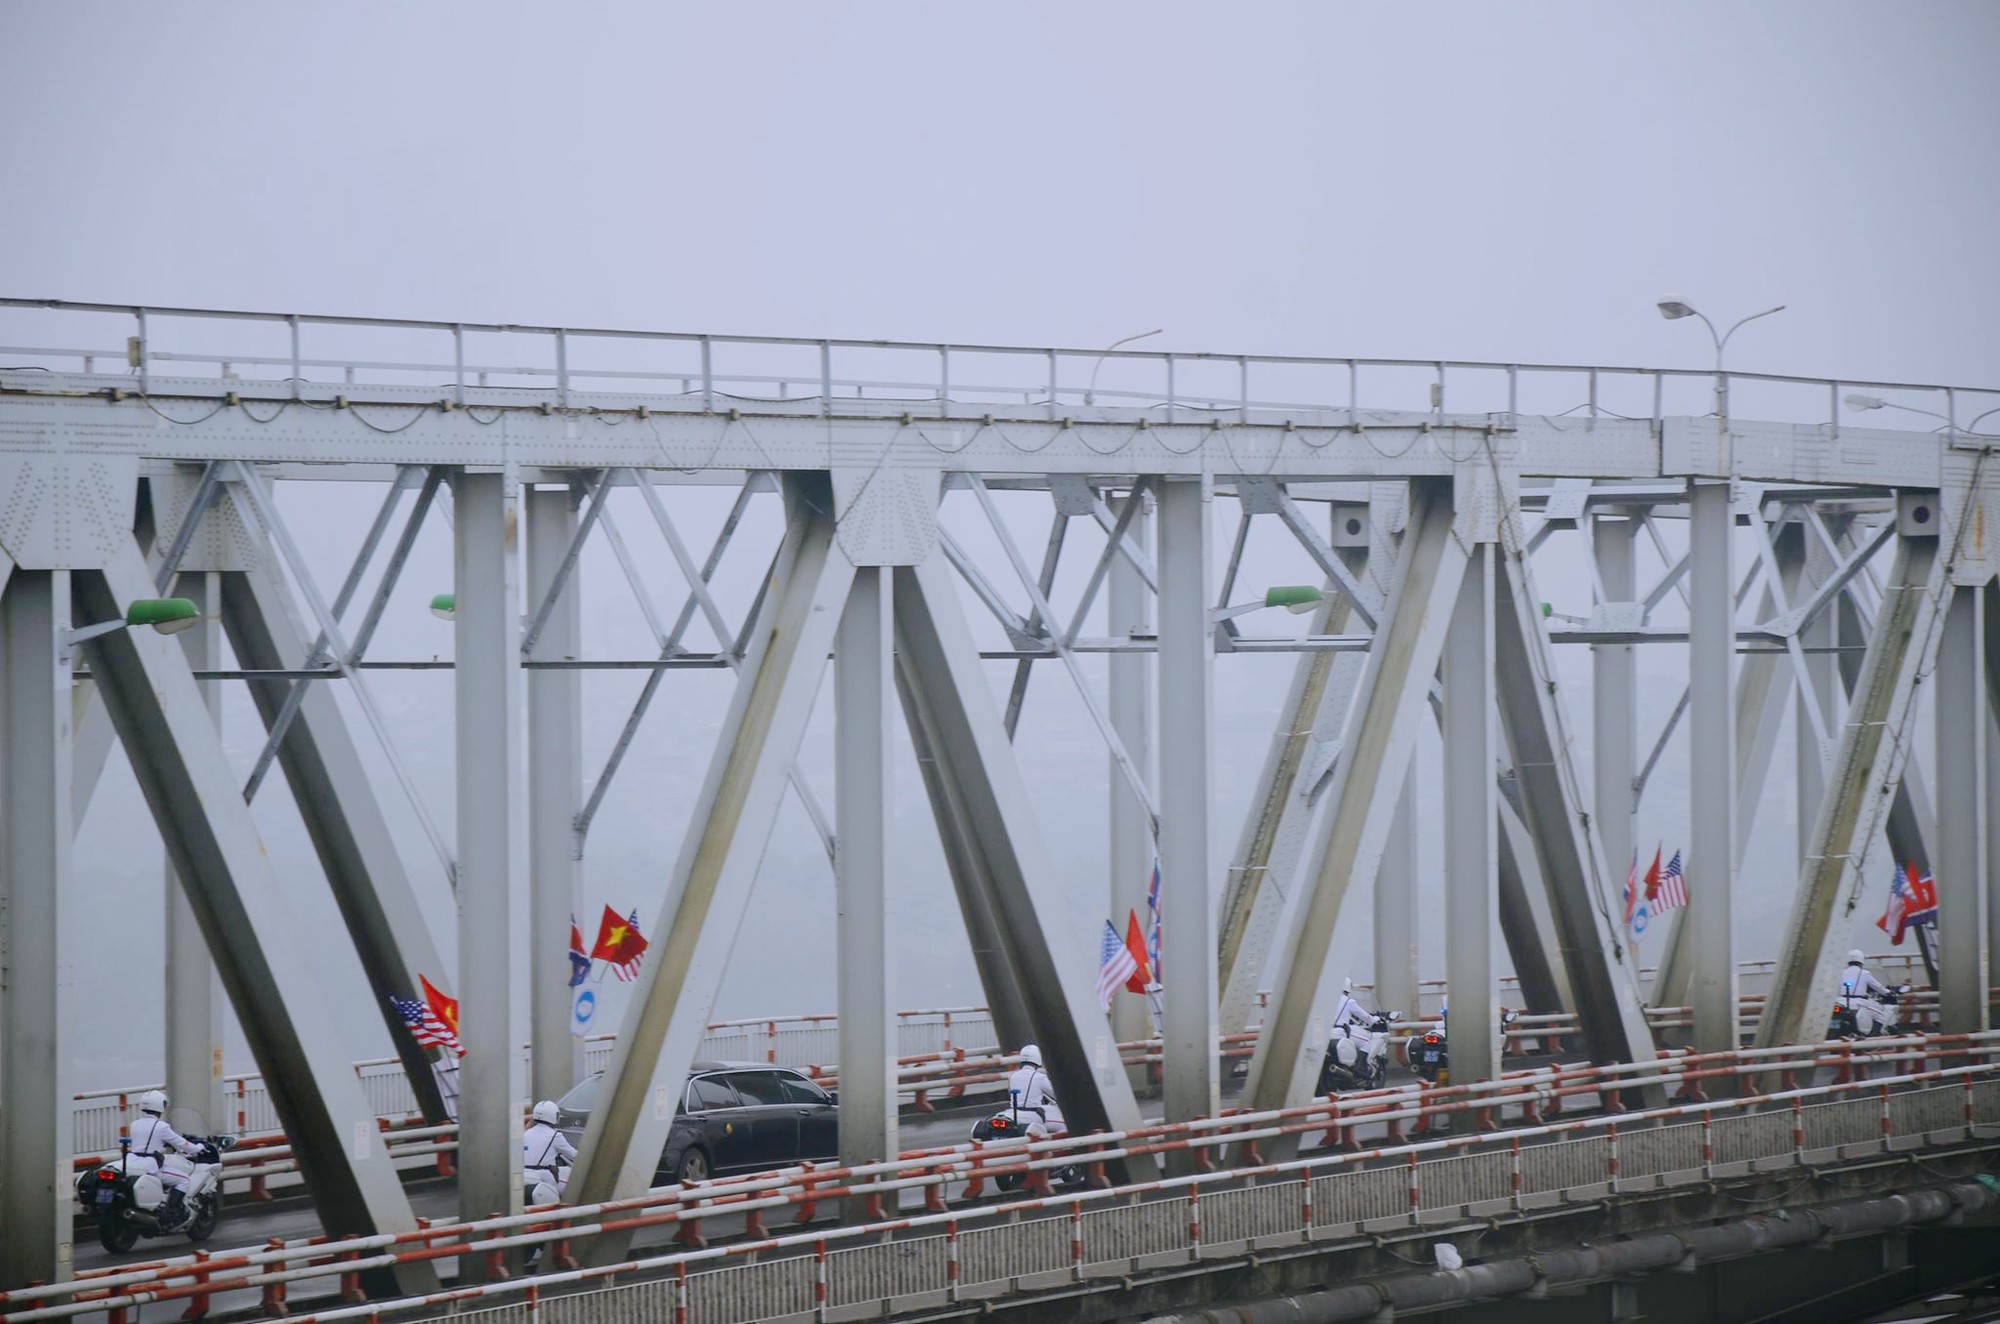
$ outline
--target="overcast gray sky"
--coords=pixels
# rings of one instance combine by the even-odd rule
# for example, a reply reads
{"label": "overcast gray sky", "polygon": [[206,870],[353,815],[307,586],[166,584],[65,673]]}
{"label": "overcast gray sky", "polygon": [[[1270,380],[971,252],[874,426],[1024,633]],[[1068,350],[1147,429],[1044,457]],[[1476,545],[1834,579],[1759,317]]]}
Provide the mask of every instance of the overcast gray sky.
{"label": "overcast gray sky", "polygon": [[[1160,326],[1159,348],[1705,367],[1710,347],[1698,327],[1660,320],[1653,300],[1680,292],[1720,319],[1787,303],[1736,340],[1731,365],[1750,370],[1992,385],[2000,339],[2000,9],[1986,3],[1348,6],[1052,5],[479,6],[8,4],[0,13],[0,294],[63,299],[653,329],[1091,346]],[[1102,787],[1102,767],[1050,673],[1029,710],[1057,764],[1040,798],[1058,854],[1101,866],[1101,824],[1062,806],[1072,781]],[[745,1015],[831,1001],[810,909],[773,919],[764,966],[808,971],[780,993],[733,975],[724,1010]],[[627,826],[593,839],[592,898],[662,885],[677,842]],[[627,812],[690,797],[706,753],[666,743],[629,773]],[[1220,701],[1247,731],[1223,752],[1254,774],[1266,680],[1231,661]],[[912,983],[904,1002],[977,996],[954,956]],[[145,873],[84,847],[77,861],[143,898]],[[447,646],[414,613],[386,638],[425,654]],[[343,508],[300,514],[338,547],[352,518]],[[449,766],[418,755],[436,805],[449,811]],[[590,709],[600,749],[625,700],[611,695]],[[383,682],[414,713],[449,691]],[[772,866],[810,871],[814,853],[782,842]],[[303,851],[272,810],[259,810],[277,848]],[[598,596],[592,610],[609,642],[621,610]],[[136,795],[108,794],[103,815],[138,813]],[[255,741],[244,709],[232,716],[232,746]]]}

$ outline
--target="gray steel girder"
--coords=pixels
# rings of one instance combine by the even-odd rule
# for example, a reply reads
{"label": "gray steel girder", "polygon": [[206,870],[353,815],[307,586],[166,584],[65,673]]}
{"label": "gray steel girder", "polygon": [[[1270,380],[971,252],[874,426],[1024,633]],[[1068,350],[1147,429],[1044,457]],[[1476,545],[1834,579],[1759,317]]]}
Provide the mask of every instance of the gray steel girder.
{"label": "gray steel girder", "polygon": [[[940,823],[962,901],[991,924],[995,947],[979,962],[982,979],[1003,979],[1002,987],[987,982],[988,995],[1010,988],[1021,1004],[1006,1015],[1024,1017],[1042,1051],[1072,1132],[1139,1126],[1140,1112],[1094,995],[1095,934],[1066,923],[1063,890],[1031,811],[1024,780],[997,712],[947,565],[935,556],[916,568],[898,568],[894,588],[899,685],[918,740],[919,761],[936,805],[939,789],[949,788],[952,823]],[[996,1014],[996,1027],[1009,1048],[1021,1038]]]}
{"label": "gray steel girder", "polygon": [[1510,775],[1501,778],[1498,799],[1498,918],[1527,1010],[1538,1014],[1574,1010],[1576,1004],[1560,948],[1548,941],[1557,931],[1531,833],[1520,811],[1518,782]]}
{"label": "gray steel girder", "polygon": [[0,997],[0,1230],[0,1290],[71,1277],[72,1214],[69,1198],[72,1100],[62,1026],[73,979],[69,909],[73,905],[72,834],[68,811],[71,704],[69,649],[64,640],[71,616],[69,571],[17,570],[0,557],[0,959],[6,987]]}
{"label": "gray steel girder", "polygon": [[[297,711],[276,755],[368,980],[374,1013],[382,1019],[426,1120],[436,1123],[447,1119],[430,1061],[432,1050],[419,1046],[386,999],[416,997],[418,973],[447,993],[456,981],[440,957],[419,893],[428,888],[440,912],[451,912],[447,879],[428,870],[414,876],[406,869],[355,742],[330,685],[306,681],[251,680],[247,689],[267,729],[276,721],[294,684],[303,688]],[[222,623],[241,666],[254,670],[300,668],[310,645],[277,573],[275,555],[266,547],[256,570],[222,575]]]}
{"label": "gray steel girder", "polygon": [[1869,849],[1888,809],[1886,791],[1896,785],[1908,756],[1918,677],[1930,673],[1942,631],[1937,618],[1946,572],[1936,537],[1898,537],[1895,564],[1861,665],[1814,830],[1814,846],[1804,861],[1774,980],[1757,1033],[1759,1047],[1800,1042],[1823,1035],[1835,965],[1833,954],[1851,925]]}
{"label": "gray steel girder", "polygon": [[1523,816],[1534,842],[1555,926],[1554,939],[1569,979],[1586,1048],[1594,1061],[1642,1061],[1653,1056],[1652,1038],[1643,1016],[1636,970],[1607,907],[1607,871],[1597,836],[1589,829],[1579,777],[1569,755],[1572,748],[1528,560],[1517,546],[1508,545],[1495,578],[1496,685],[1503,728],[1515,771]]}
{"label": "gray steel girder", "polygon": [[[334,1237],[414,1230],[415,1220],[339,1031],[341,1011],[327,1002],[313,936],[299,931],[286,901],[286,887],[272,868],[180,646],[145,629],[115,631],[86,644],[92,671],[176,870],[182,879],[327,1235]],[[129,601],[157,593],[137,547],[129,547],[101,571],[73,575],[78,622],[117,619]],[[436,1271],[429,1263],[410,1263],[394,1270],[397,1288],[405,1293],[436,1289]]]}
{"label": "gray steel girder", "polygon": [[[1243,1098],[1246,1107],[1266,1109],[1297,1105],[1310,1095],[1323,1046],[1308,1035],[1324,981],[1328,946],[1351,879],[1371,875],[1379,862],[1404,785],[1403,773],[1412,755],[1430,688],[1410,680],[1435,674],[1467,557],[1466,547],[1453,536],[1452,484],[1426,479],[1412,484],[1407,524],[1392,590],[1367,660],[1332,786],[1325,851],[1297,904],[1273,980],[1274,999],[1252,1060]],[[1291,1153],[1297,1140],[1283,1137],[1273,1148]]]}
{"label": "gray steel girder", "polygon": [[[737,686],[660,913],[652,927],[655,958],[642,966],[568,1189],[569,1200],[581,1204],[634,1196],[648,1189],[724,973],[823,677],[855,571],[834,545],[833,495],[826,476],[793,474],[783,479],[788,529]],[[597,1264],[622,1258],[630,1232],[594,1237],[588,1253]]]}

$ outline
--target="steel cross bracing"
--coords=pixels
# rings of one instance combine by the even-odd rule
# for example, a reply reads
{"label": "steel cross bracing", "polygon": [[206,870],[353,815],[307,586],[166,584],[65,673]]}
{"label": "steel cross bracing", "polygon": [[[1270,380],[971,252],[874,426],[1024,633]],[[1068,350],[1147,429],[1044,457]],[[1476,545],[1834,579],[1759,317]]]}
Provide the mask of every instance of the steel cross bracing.
{"label": "steel cross bracing", "polygon": [[[1066,885],[1031,808],[1036,662],[1058,663],[1061,706],[1104,748],[1113,876],[1100,884],[1109,916],[1143,908],[1154,858],[1165,881],[1164,1077],[1173,1117],[1214,1110],[1218,1036],[1242,1026],[1254,990],[1274,988],[1248,1089],[1257,1107],[1295,1106],[1311,1086],[1333,993],[1325,958],[1336,928],[1372,925],[1382,996],[1414,1004],[1417,954],[1447,940],[1415,905],[1419,835],[1445,835],[1454,1038],[1469,1076],[1498,1055],[1492,980],[1475,957],[1501,934],[1532,1010],[1574,1010],[1593,1058],[1650,1053],[1621,892],[1638,814],[1683,726],[1702,731],[1690,787],[1728,789],[1732,826],[1688,881],[1696,929],[1728,932],[1732,861],[1747,842],[1788,704],[1795,707],[1802,886],[1764,1036],[1812,1038],[1828,963],[1879,901],[1892,858],[1930,864],[1960,928],[1942,956],[1945,1012],[1960,1029],[1982,1026],[1993,899],[1981,894],[1999,821],[1990,723],[1939,724],[1935,773],[1916,701],[1935,674],[1949,713],[1987,712],[2000,665],[1984,418],[1994,391],[1769,377],[1624,369],[1114,352],[1090,402],[1081,390],[1095,351],[701,337],[0,302],[0,721],[10,733],[0,842],[8,950],[54,953],[47,980],[11,957],[0,1023],[5,1115],[38,1118],[68,1096],[45,1057],[66,967],[68,856],[28,788],[60,780],[79,820],[115,739],[132,759],[196,920],[294,1139],[329,1231],[402,1228],[409,1212],[384,1182],[300,955],[264,907],[318,879],[269,881],[245,802],[282,770],[418,1099],[442,1113],[430,1061],[385,1008],[423,973],[458,993],[484,1085],[460,1122],[478,1216],[514,1207],[510,1046],[524,1041],[493,969],[446,971],[423,915],[459,907],[459,944],[559,971],[589,838],[632,746],[673,724],[677,670],[726,670],[740,677],[639,987],[576,1178],[579,1199],[621,1198],[644,1187],[782,802],[802,807],[854,904],[838,929],[844,1076],[887,1083],[882,910],[910,880],[882,821],[896,690],[997,1030],[1042,1043],[1073,1125],[1127,1126],[1137,1114],[1111,1045],[1144,1025],[1128,998],[1115,1034],[1094,1006],[1095,950],[1067,924]],[[1215,832],[1211,687],[1233,653],[1297,655],[1215,913],[1199,897]],[[397,668],[454,670],[459,732],[457,814],[428,804],[370,677]],[[451,525],[459,600],[453,660],[379,657],[378,630],[420,542]],[[148,643],[149,630],[67,640],[141,596],[215,589],[229,657]],[[378,483],[384,493],[351,561],[321,565],[297,531],[299,496],[323,481]],[[651,637],[645,656],[609,655],[578,619],[587,570],[608,552]],[[65,1140],[16,1125],[0,1141],[0,1213],[44,1207]],[[536,980],[530,1017],[535,1093],[551,1094],[579,1070],[554,979]],[[245,768],[224,757],[197,685],[245,682],[267,733]],[[1846,427],[1839,409],[1847,385],[1926,398],[1947,426],[1931,433]],[[1639,644],[1694,651],[1688,696],[1642,713],[1629,668]],[[835,653],[835,814],[795,762]],[[630,670],[642,684],[608,750],[578,739],[580,693]],[[1276,578],[1323,587],[1303,634],[1234,608]],[[67,1222],[8,1240],[8,1282],[61,1273]],[[1729,952],[1670,943],[1665,985],[1733,989]],[[857,1083],[850,1155],[894,1153],[894,1111]],[[735,501],[701,561],[685,530],[700,486],[731,486]],[[1427,823],[1420,742],[1457,758],[1444,824]],[[1594,649],[1590,760],[1579,759],[1580,676],[1557,661],[1564,642]],[[392,841],[385,792],[431,847]],[[1372,886],[1372,916],[1343,904]]]}

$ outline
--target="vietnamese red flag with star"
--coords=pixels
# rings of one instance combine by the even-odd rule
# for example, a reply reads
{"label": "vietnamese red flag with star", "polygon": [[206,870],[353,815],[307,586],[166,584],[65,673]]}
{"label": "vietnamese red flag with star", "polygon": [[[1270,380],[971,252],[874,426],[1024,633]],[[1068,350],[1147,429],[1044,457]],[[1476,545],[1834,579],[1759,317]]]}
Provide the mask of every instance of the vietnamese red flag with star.
{"label": "vietnamese red flag with star", "polygon": [[1126,990],[1136,994],[1145,994],[1150,980],[1150,973],[1145,942],[1135,910],[1128,910],[1128,925],[1124,943],[1134,962],[1135,969],[1123,986]]}
{"label": "vietnamese red flag with star", "polygon": [[635,912],[630,918],[622,919],[606,904],[601,918],[599,933],[591,954],[593,960],[604,960],[625,980],[636,977],[642,957],[649,944],[639,932]]}
{"label": "vietnamese red flag with star", "polygon": [[419,974],[419,981],[422,994],[432,1015],[448,1029],[450,1036],[449,1047],[453,1047],[461,1057],[465,1054],[460,1033],[458,1000],[442,993],[429,983],[427,978]]}

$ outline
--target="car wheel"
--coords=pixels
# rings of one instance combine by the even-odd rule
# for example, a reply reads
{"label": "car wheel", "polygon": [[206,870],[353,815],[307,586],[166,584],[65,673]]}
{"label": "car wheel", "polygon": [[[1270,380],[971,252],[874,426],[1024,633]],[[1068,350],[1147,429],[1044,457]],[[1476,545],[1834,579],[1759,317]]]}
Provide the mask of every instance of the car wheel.
{"label": "car wheel", "polygon": [[682,1183],[705,1181],[710,1175],[709,1161],[704,1151],[691,1147],[683,1153],[675,1168],[675,1180]]}
{"label": "car wheel", "polygon": [[130,1251],[139,1239],[138,1231],[125,1219],[112,1211],[107,1211],[99,1217],[97,1225],[100,1243],[107,1252],[121,1255]]}

